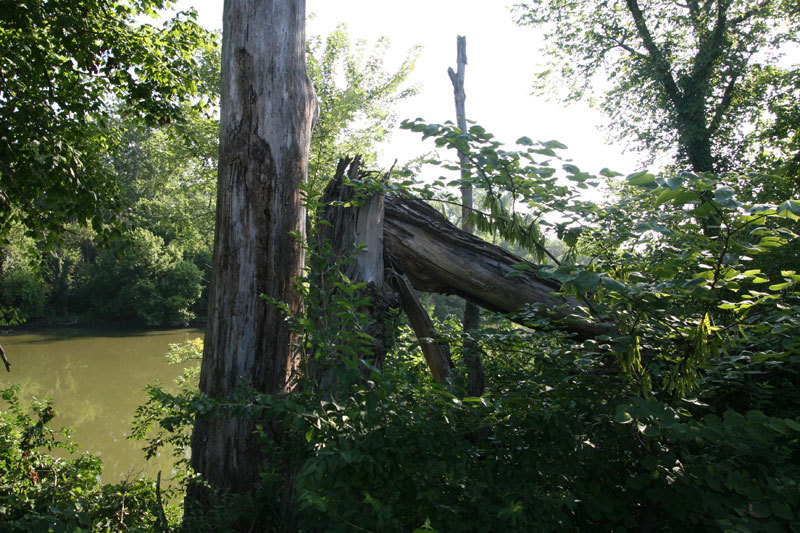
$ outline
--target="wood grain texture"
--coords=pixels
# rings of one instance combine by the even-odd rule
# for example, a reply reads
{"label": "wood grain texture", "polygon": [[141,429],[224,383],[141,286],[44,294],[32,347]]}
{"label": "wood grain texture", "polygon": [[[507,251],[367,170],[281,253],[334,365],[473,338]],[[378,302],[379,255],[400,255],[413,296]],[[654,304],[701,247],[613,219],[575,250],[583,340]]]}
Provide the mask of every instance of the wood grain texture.
{"label": "wood grain texture", "polygon": [[[287,303],[292,311],[301,309],[301,297],[292,290],[294,280],[302,273],[303,247],[292,233],[302,236],[305,231],[305,210],[298,188],[306,176],[312,123],[317,103],[305,66],[305,0],[226,0],[223,15],[222,88],[220,127],[220,151],[215,242],[205,347],[199,389],[209,396],[227,396],[241,383],[259,392],[276,393],[288,388],[295,362],[291,330],[281,311],[260,297],[264,294]],[[197,419],[192,440],[192,467],[216,487],[238,492],[251,489],[257,481],[264,459],[253,434],[254,420],[228,414]],[[198,492],[190,490],[189,497],[202,497]]]}
{"label": "wood grain texture", "polygon": [[541,303],[549,314],[564,321],[562,327],[576,334],[579,339],[591,338],[609,331],[590,322],[574,299],[557,294],[561,287],[556,280],[538,278],[533,270],[519,274],[514,265],[524,262],[520,257],[457,228],[432,207],[421,200],[388,196],[385,201],[384,240],[386,252],[402,274],[406,275],[415,289],[422,291],[458,295],[486,309],[504,313],[518,312],[527,304]]}

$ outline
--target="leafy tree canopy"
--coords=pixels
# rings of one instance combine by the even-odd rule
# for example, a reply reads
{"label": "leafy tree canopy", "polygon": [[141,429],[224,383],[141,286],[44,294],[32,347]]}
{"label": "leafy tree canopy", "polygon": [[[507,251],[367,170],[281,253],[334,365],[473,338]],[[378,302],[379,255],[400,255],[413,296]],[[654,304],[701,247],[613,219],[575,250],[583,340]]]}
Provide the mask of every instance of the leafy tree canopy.
{"label": "leafy tree canopy", "polygon": [[102,234],[113,234],[118,204],[116,182],[111,177],[107,154],[113,150],[119,131],[109,119],[121,108],[126,116],[152,124],[173,122],[181,117],[181,103],[196,96],[196,106],[203,103],[195,81],[199,49],[212,43],[211,35],[196,24],[194,12],[179,13],[161,27],[137,23],[138,18],[172,5],[170,0],[83,1],[79,0],[3,2],[0,11],[0,210],[0,238],[4,239],[13,221],[23,221],[30,234],[54,243],[66,223],[73,221],[91,225]]}
{"label": "leafy tree canopy", "polygon": [[[778,0],[722,0],[681,2],[626,0],[580,0],[573,2],[554,0],[535,0],[516,5],[517,23],[543,28],[546,54],[550,57],[549,69],[539,75],[538,89],[562,85],[554,83],[559,78],[568,89],[564,100],[594,99],[612,121],[611,129],[617,138],[630,141],[636,149],[653,154],[678,148],[677,159],[682,164],[689,164],[694,171],[718,171],[745,163],[731,157],[735,144],[754,126],[773,122],[775,111],[769,114],[763,104],[765,92],[792,93],[795,102],[789,106],[796,109],[797,90],[786,70],[777,65],[781,47],[787,43],[797,42],[800,16],[796,3]],[[787,148],[790,153],[799,150],[796,144]],[[608,84],[598,84],[605,77]]]}
{"label": "leafy tree canopy", "polygon": [[352,44],[343,24],[324,38],[316,36],[310,38],[307,47],[307,61],[309,74],[313,82],[320,105],[320,113],[312,135],[309,181],[312,189],[321,189],[334,173],[339,157],[360,153],[368,165],[375,163],[377,144],[385,140],[396,118],[392,110],[394,103],[416,94],[415,87],[403,87],[413,68],[418,51],[413,48],[395,72],[385,70],[384,63],[390,44],[386,38],[380,38],[371,51],[363,40]]}

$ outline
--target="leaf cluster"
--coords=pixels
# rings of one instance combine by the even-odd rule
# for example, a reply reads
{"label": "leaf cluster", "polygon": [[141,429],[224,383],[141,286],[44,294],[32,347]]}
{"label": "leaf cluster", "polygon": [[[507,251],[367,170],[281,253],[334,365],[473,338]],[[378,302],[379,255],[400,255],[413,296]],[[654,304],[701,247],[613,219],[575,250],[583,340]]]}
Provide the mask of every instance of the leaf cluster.
{"label": "leaf cluster", "polygon": [[[538,75],[536,89],[569,101],[583,100],[598,106],[609,119],[609,129],[617,139],[625,140],[648,160],[665,153],[681,164],[690,163],[695,171],[739,169],[755,164],[755,160],[742,161],[743,149],[760,136],[763,142],[783,119],[765,109],[777,94],[794,94],[787,79],[793,76],[797,66],[786,68],[778,61],[784,45],[797,42],[798,12],[791,4],[780,1],[641,2],[637,0],[582,0],[575,2],[540,0],[515,5],[516,23],[542,30],[547,63]],[[753,125],[759,132],[751,136]]]}
{"label": "leaf cluster", "polygon": [[200,49],[211,44],[211,36],[195,23],[195,12],[180,13],[162,27],[135,22],[140,15],[151,15],[172,3],[161,0],[139,0],[134,2],[65,0],[46,3],[34,0],[8,3],[0,16],[0,170],[0,236],[4,241],[11,223],[23,222],[31,234],[54,244],[68,222],[90,225],[100,234],[119,232],[119,202],[115,180],[110,179],[107,155],[115,146],[119,131],[111,120],[120,106],[123,114],[150,124],[177,122],[182,116],[181,103],[193,99],[197,106],[206,101],[194,81]]}
{"label": "leaf cluster", "polygon": [[[5,407],[0,413],[0,518],[4,531],[19,532],[56,532],[102,530],[154,531],[159,511],[154,482],[145,479],[125,480],[116,484],[103,485],[98,481],[103,469],[99,457],[88,454],[76,454],[78,447],[70,438],[68,430],[55,431],[49,426],[55,415],[50,401],[36,401],[30,408],[30,414],[19,403],[16,386],[2,391],[2,397]],[[52,450],[63,450],[62,455],[74,454],[68,458],[57,457]]]}

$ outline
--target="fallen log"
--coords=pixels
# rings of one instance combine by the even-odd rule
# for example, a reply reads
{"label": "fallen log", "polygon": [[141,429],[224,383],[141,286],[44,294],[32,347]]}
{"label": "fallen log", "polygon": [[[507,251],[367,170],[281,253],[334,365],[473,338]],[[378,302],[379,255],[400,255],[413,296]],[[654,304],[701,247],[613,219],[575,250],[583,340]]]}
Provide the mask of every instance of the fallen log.
{"label": "fallen log", "polygon": [[521,311],[526,304],[539,304],[551,318],[558,319],[565,329],[573,333],[580,339],[592,338],[609,331],[591,322],[574,298],[557,294],[562,285],[555,280],[536,277],[536,268],[523,272],[513,267],[523,262],[522,258],[466,232],[447,221],[436,209],[418,199],[386,196],[384,203],[384,251],[390,264],[408,278],[414,288],[421,291],[458,295],[489,310],[510,314]]}
{"label": "fallen log", "polygon": [[[370,318],[364,329],[373,340],[370,358],[371,364],[379,368],[388,349],[391,334],[386,328],[389,307],[403,307],[418,339],[435,381],[446,380],[450,375],[452,366],[447,345],[438,340],[430,319],[411,288],[421,291],[458,295],[486,309],[512,315],[523,310],[527,304],[538,304],[539,313],[552,319],[555,328],[565,329],[580,339],[591,338],[609,331],[593,323],[575,299],[558,293],[562,286],[558,281],[536,277],[536,266],[524,272],[515,268],[523,259],[456,227],[431,206],[417,199],[387,195],[363,196],[344,180],[346,175],[351,184],[363,176],[359,170],[360,160],[340,161],[335,179],[328,185],[322,199],[316,247],[327,252],[321,255],[311,253],[311,283],[318,290],[322,316],[338,289],[324,274],[331,261],[339,264],[346,277],[356,283],[364,283],[363,294],[372,303],[360,309]],[[332,367],[318,361],[315,371],[319,387],[330,392],[336,388]],[[516,320],[526,326],[523,319]]]}

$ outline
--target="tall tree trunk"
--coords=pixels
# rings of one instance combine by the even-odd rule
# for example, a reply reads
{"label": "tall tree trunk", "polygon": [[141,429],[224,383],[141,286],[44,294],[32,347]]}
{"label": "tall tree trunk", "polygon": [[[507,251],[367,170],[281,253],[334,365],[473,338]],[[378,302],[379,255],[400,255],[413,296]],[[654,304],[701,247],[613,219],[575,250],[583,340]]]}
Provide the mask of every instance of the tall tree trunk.
{"label": "tall tree trunk", "polygon": [[[469,396],[479,396],[484,393],[485,383],[485,375],[482,364],[480,350],[472,335],[478,329],[480,322],[480,307],[473,302],[466,300],[462,324],[463,334],[463,347],[462,351],[466,364],[468,376],[468,384],[467,391]],[[465,108],[466,97],[464,88],[465,70],[467,62],[466,49],[466,38],[462,36],[457,36],[457,71],[448,68],[448,73],[453,85],[458,128],[463,132],[467,131]],[[473,193],[471,184],[460,187],[462,199],[461,229],[471,235],[474,231],[467,219],[473,206]],[[469,178],[469,165],[467,157],[463,152],[459,151],[459,156],[462,179]]]}
{"label": "tall tree trunk", "polygon": [[[262,294],[287,303],[294,312],[301,308],[301,299],[293,290],[293,282],[301,273],[304,259],[302,243],[297,237],[305,234],[305,210],[298,188],[306,176],[312,124],[317,105],[305,64],[305,0],[225,0],[223,19],[222,87],[220,126],[220,151],[215,242],[207,327],[199,390],[212,397],[228,396],[239,384],[260,392],[277,393],[289,388],[296,362],[292,349],[292,333],[280,310],[263,299]],[[192,439],[192,467],[215,488],[238,493],[253,489],[266,460],[254,435],[254,421],[249,417],[228,413],[197,418]],[[195,484],[187,492],[187,509],[200,512],[214,500],[212,493]]]}
{"label": "tall tree trunk", "polygon": [[698,173],[703,172],[714,172],[715,166],[712,151],[711,133],[706,125],[706,114],[702,94],[694,94],[680,99],[679,103],[675,105],[678,125],[678,144],[679,156],[688,161],[693,171]]}

